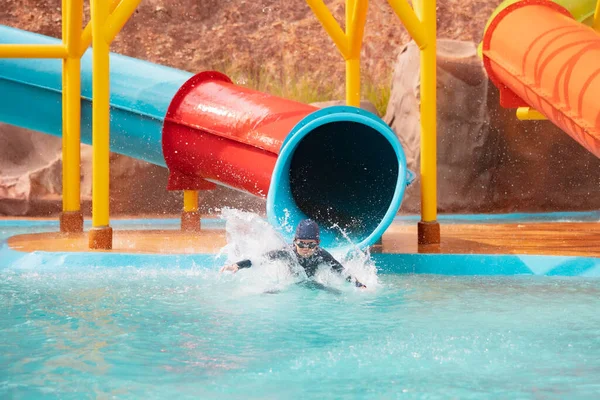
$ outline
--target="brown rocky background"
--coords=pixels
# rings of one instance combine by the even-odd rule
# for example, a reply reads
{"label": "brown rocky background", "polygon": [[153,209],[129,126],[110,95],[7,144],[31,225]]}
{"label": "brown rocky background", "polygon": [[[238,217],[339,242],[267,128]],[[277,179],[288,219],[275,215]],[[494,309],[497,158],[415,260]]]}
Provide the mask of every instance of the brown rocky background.
{"label": "brown rocky background", "polygon": [[[600,208],[600,162],[548,122],[519,122],[512,111],[498,108],[497,90],[489,83],[473,48],[480,40],[488,17],[501,0],[438,0],[438,35],[441,40],[439,47],[438,84],[438,194],[440,212],[488,212],[582,210]],[[228,74],[239,83],[275,94],[308,102],[343,99],[345,63],[304,1],[262,0],[185,0],[179,1],[143,0],[138,10],[114,42],[111,51],[193,72],[214,68]],[[418,67],[417,52],[386,0],[371,0],[369,7],[362,54],[363,91],[402,140],[412,170],[418,171]],[[0,215],[54,215],[60,211],[60,139],[4,125],[0,127]],[[116,214],[170,214],[180,212],[181,196],[165,191],[167,171],[163,168],[113,153],[111,169],[111,213]],[[60,0],[0,0],[0,23],[60,38],[61,22]],[[203,194],[203,213],[225,204],[260,212],[264,210],[264,201],[223,188]],[[90,184],[89,147],[82,146],[82,194],[84,210],[89,213]],[[418,180],[407,192],[401,211],[419,212]],[[328,0],[327,4],[339,22],[344,20],[344,0]]]}

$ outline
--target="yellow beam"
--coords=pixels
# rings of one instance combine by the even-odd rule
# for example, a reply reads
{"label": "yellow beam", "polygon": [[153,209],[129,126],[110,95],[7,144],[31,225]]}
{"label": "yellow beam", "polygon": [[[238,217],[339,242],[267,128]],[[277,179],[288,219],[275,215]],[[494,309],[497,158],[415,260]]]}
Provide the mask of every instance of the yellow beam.
{"label": "yellow beam", "polygon": [[104,27],[109,14],[109,7],[107,2],[103,0],[91,0],[93,63],[93,77],[92,88],[93,92],[92,103],[92,145],[93,157],[92,164],[93,168],[92,191],[92,224],[94,228],[109,226],[109,44],[105,40],[105,34]]}
{"label": "yellow beam", "polygon": [[[80,57],[85,53],[90,46],[92,42],[92,25],[91,20],[85,27],[81,35],[80,46],[79,53]],[[114,11],[120,3],[121,0],[111,0],[109,6],[110,14]]]}
{"label": "yellow beam", "polygon": [[309,6],[317,17],[328,34],[332,39],[340,52],[345,59],[350,58],[350,53],[348,45],[348,39],[333,16],[332,15],[327,7],[322,0],[306,0]]}
{"label": "yellow beam", "polygon": [[356,6],[357,0],[346,0],[345,5],[345,19],[346,23],[345,24],[346,28],[345,33],[348,38],[351,30],[352,20],[352,19],[355,6]]}
{"label": "yellow beam", "polygon": [[[348,40],[348,44],[349,58],[346,58],[346,104],[351,106],[360,107],[360,47],[359,48],[358,55],[356,55],[356,51],[353,51],[350,36],[353,29],[356,29],[353,19],[353,13],[356,5],[360,0],[346,0],[345,7],[345,20],[346,29],[345,36]],[[361,43],[357,44],[360,46]]]}
{"label": "yellow beam", "polygon": [[[388,0],[388,2],[411,36],[419,48],[422,50],[426,48],[428,44],[427,37],[423,20],[419,20],[417,16],[406,0]],[[417,2],[421,0],[414,0],[413,4]]]}
{"label": "yellow beam", "polygon": [[421,213],[423,222],[431,222],[436,221],[437,215],[437,130],[436,120],[437,116],[436,71],[436,0],[419,0],[419,9],[424,30],[427,46],[421,50],[421,146],[420,150],[421,160]]}
{"label": "yellow beam", "polygon": [[516,112],[516,115],[519,120],[547,120],[546,116],[545,116],[538,111],[529,107],[519,107]]}
{"label": "yellow beam", "polygon": [[[62,108],[61,106],[62,114],[62,121],[63,137],[66,130],[66,117],[67,113],[66,108],[66,96],[64,88],[66,87],[66,65],[65,63],[66,57],[64,57],[62,65],[62,76],[61,74],[62,82]],[[67,16],[68,0],[61,0],[61,14],[62,20],[61,27],[61,32],[63,45],[66,50],[67,22]],[[64,137],[62,144],[63,158],[64,156],[65,146]],[[63,209],[64,207],[64,195],[63,197]],[[64,168],[63,170],[63,179],[64,177]],[[64,187],[63,192],[64,194]]]}
{"label": "yellow beam", "polygon": [[[346,19],[347,31],[346,33],[349,38],[350,54],[352,58],[356,57],[360,57],[360,51],[361,51],[367,12],[368,8],[368,0],[347,0],[347,4],[353,3],[351,10],[351,19],[348,18],[348,6],[347,9],[347,15]],[[350,29],[348,31],[348,25]]]}
{"label": "yellow beam", "polygon": [[79,53],[80,42],[80,33],[82,28],[83,10],[83,0],[63,0],[63,42],[67,48],[68,55],[63,61],[63,89],[62,93],[63,105],[63,124],[62,147],[63,160],[62,164],[63,186],[63,212],[80,211],[80,147],[81,83],[81,65]]}
{"label": "yellow beam", "polygon": [[600,0],[597,0],[592,27],[598,32],[600,33]]}
{"label": "yellow beam", "polygon": [[350,106],[360,107],[361,92],[360,83],[361,85],[360,74],[360,58],[353,58],[346,60],[346,104]]}
{"label": "yellow beam", "polygon": [[360,107],[361,91],[360,62],[360,55],[368,6],[368,0],[346,0],[346,37],[348,38],[349,46],[350,58],[346,59],[346,104],[351,106]]}
{"label": "yellow beam", "polygon": [[0,58],[46,58],[61,59],[67,57],[67,48],[63,45],[49,45],[27,44],[0,44]]}
{"label": "yellow beam", "polygon": [[108,43],[112,42],[139,5],[142,0],[122,0],[110,15],[106,23],[105,32],[105,39]]}
{"label": "yellow beam", "polygon": [[184,193],[184,212],[197,212],[198,210],[198,191],[194,190],[185,190]]}

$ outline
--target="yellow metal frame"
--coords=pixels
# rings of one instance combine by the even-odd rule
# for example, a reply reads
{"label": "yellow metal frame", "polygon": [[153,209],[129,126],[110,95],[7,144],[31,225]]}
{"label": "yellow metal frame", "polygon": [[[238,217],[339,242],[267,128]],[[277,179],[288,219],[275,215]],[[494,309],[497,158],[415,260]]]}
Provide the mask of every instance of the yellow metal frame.
{"label": "yellow metal frame", "polygon": [[[388,0],[388,2],[421,51],[421,85],[420,89],[421,101],[421,164],[420,168],[421,182],[421,222],[437,222],[437,153],[436,64],[436,0],[414,0],[415,11],[406,0]],[[346,20],[346,32],[343,31],[322,0],[306,0],[308,4],[346,61],[346,104],[353,106],[360,106],[360,54],[368,5],[368,0],[346,0],[345,16]]]}
{"label": "yellow metal frame", "polygon": [[[422,42],[418,44],[421,51],[420,64],[421,68],[420,72],[421,118],[421,144],[420,149],[421,163],[420,167],[421,191],[421,222],[435,222],[437,218],[437,110],[436,69],[437,65],[436,58],[437,47],[436,42],[436,0],[414,0],[416,15],[420,21],[420,30],[416,25],[411,28],[415,33],[420,32]],[[404,23],[405,18],[411,19],[412,15],[407,11],[407,15],[399,15],[400,20]],[[406,3],[406,0],[388,0],[389,3]]]}
{"label": "yellow metal frame", "polygon": [[25,44],[0,44],[0,58],[42,58],[61,59],[67,57],[67,48],[63,45],[47,45]]}
{"label": "yellow metal frame", "polygon": [[198,191],[194,190],[184,190],[184,212],[197,212],[199,208],[198,206],[199,200],[198,201],[199,197]]}
{"label": "yellow metal frame", "polygon": [[62,98],[63,102],[63,125],[62,146],[63,162],[62,166],[63,186],[63,212],[80,212],[80,130],[81,108],[80,104],[81,90],[81,57],[79,50],[83,20],[83,0],[62,0],[63,25],[62,29],[63,43],[67,50],[67,55],[63,60],[63,72],[62,76],[63,82]]}
{"label": "yellow metal frame", "polygon": [[361,98],[360,79],[360,55],[368,6],[368,0],[346,0],[345,14],[346,20],[346,31],[344,32],[322,0],[305,0],[321,23],[325,30],[332,39],[346,62],[346,103],[352,106],[359,107]]}
{"label": "yellow metal frame", "polygon": [[63,45],[0,44],[0,58],[57,58],[63,60],[62,94],[63,98],[62,114],[63,122],[63,212],[80,211],[80,131],[81,111],[80,107],[81,89],[81,58],[90,45],[93,44],[93,96],[92,101],[93,173],[92,224],[94,228],[109,227],[109,60],[110,44],[136,9],[141,0],[113,0],[109,3],[105,0],[91,0],[91,21],[82,31],[83,11],[83,0],[62,0],[62,31]]}
{"label": "yellow metal frame", "polygon": [[105,25],[109,15],[109,6],[105,0],[90,0],[91,4],[92,44],[92,69],[93,73],[92,86],[92,140],[93,146],[92,153],[92,228],[109,227],[109,110],[110,106],[109,97],[109,44],[105,39]]}
{"label": "yellow metal frame", "polygon": [[[93,185],[92,224],[94,228],[109,227],[109,58],[110,44],[142,0],[113,0],[109,3],[105,0],[91,0],[91,21],[82,31],[83,0],[63,0],[63,45],[0,45],[0,57],[11,58],[63,58],[63,211],[80,211],[80,154],[79,150],[80,132],[80,60],[92,41],[93,47]],[[435,222],[437,217],[436,138],[436,0],[414,0],[415,11],[406,0],[388,0],[390,5],[421,50],[421,213],[423,222]],[[369,0],[346,0],[346,32],[343,31],[322,0],[306,0],[346,61],[346,101],[348,105],[360,107],[360,55]],[[198,193],[194,191],[184,191],[184,211],[196,211],[198,207]],[[596,29],[599,22],[600,2],[593,22]]]}
{"label": "yellow metal frame", "polygon": [[529,107],[519,107],[516,112],[516,115],[519,120],[547,120],[546,116],[541,113],[538,111]]}

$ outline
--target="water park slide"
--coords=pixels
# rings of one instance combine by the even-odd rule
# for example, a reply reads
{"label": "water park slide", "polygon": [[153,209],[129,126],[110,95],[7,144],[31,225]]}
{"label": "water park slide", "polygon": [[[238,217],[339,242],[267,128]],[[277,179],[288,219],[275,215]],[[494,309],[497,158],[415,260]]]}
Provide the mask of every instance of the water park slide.
{"label": "water park slide", "polygon": [[[203,72],[196,75],[112,53],[111,58],[111,134],[110,145],[111,151],[169,167],[169,190],[209,189],[220,184],[266,198],[268,219],[275,226],[283,226],[282,232],[288,239],[293,235],[292,229],[301,218],[310,217],[321,223],[323,244],[333,247],[349,246],[344,234],[356,245],[363,247],[374,244],[383,234],[398,210],[410,175],[402,148],[393,131],[377,116],[354,107],[339,106],[322,109],[265,94],[235,85],[224,75],[217,72]],[[62,131],[61,88],[61,60],[45,59],[0,59],[0,122],[60,136]],[[82,105],[81,138],[83,143],[91,144],[91,50],[82,57]],[[0,43],[58,44],[60,40],[0,25]],[[343,235],[338,226],[346,230]]]}
{"label": "water park slide", "polygon": [[482,46],[484,64],[491,81],[500,89],[500,104],[506,108],[530,107],[538,111],[596,156],[600,158],[600,102],[597,97],[600,92],[600,34],[584,24],[593,16],[596,0],[534,0],[520,1],[510,0],[503,3],[493,15],[485,31]]}

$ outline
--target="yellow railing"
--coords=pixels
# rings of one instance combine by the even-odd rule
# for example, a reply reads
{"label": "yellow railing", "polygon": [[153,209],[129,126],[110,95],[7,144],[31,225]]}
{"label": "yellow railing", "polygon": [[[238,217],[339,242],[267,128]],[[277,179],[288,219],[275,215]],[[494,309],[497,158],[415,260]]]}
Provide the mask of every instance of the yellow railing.
{"label": "yellow railing", "polygon": [[80,218],[70,219],[71,223],[63,225],[63,219],[61,214],[61,231],[70,232],[83,230],[83,219],[81,215],[80,192],[80,136],[81,112],[80,108],[81,90],[81,57],[93,43],[92,58],[93,65],[92,130],[93,163],[92,194],[92,228],[89,238],[89,248],[112,249],[112,230],[109,225],[109,66],[110,44],[142,0],[110,0],[91,0],[91,21],[82,31],[83,9],[83,0],[62,0],[62,12],[63,24],[62,29],[63,45],[0,44],[0,58],[57,58],[63,60],[62,96],[63,140],[63,214],[78,214]]}

